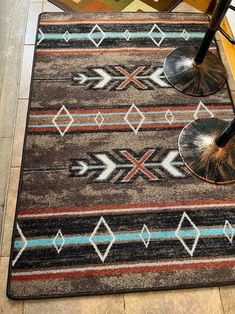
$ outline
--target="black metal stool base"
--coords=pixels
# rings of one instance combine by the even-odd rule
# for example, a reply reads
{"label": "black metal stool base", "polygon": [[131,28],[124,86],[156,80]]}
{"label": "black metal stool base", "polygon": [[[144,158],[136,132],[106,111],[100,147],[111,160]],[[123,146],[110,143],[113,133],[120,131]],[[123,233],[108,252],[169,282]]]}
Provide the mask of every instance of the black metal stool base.
{"label": "black metal stool base", "polygon": [[216,138],[225,130],[229,123],[223,120],[220,120],[216,118],[209,118],[207,119],[197,119],[186,126],[182,131],[179,138],[179,152],[186,166],[193,174],[206,181],[211,183],[222,184],[226,184],[235,182],[235,136],[223,148],[219,148],[215,143]]}
{"label": "black metal stool base", "polygon": [[226,72],[224,66],[219,58],[214,54],[208,51],[206,56],[202,64],[198,65],[193,61],[200,47],[189,46],[185,46],[177,49],[170,53],[166,59],[164,65],[164,72],[167,79],[170,83],[174,87],[178,90],[186,94],[193,96],[206,96],[215,93],[224,85],[226,78]]}

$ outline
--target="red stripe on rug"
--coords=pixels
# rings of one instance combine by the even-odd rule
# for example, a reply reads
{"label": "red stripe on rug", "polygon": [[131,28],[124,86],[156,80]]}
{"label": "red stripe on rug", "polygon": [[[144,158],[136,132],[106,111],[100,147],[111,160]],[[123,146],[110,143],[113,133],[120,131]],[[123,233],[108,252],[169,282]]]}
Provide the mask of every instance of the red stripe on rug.
{"label": "red stripe on rug", "polygon": [[[108,49],[95,49],[89,50],[85,49],[75,50],[69,49],[71,50],[61,49],[63,50],[55,49],[57,50],[43,49],[37,49],[35,53],[36,54],[40,55],[61,54],[78,54],[97,53],[146,53],[153,53],[157,52],[162,53],[168,53],[174,50],[176,48],[167,48],[155,49],[157,48],[149,49],[128,48],[122,49],[123,48],[117,49],[112,49],[106,48]],[[217,50],[216,47],[213,47],[208,50],[213,51]]]}
{"label": "red stripe on rug", "polygon": [[160,203],[133,204],[122,204],[110,206],[106,205],[101,205],[93,207],[84,207],[62,208],[39,209],[32,210],[28,209],[22,209],[18,211],[18,215],[28,215],[52,213],[67,212],[77,212],[107,210],[133,209],[138,208],[153,208],[153,209],[165,207],[189,206],[198,205],[204,207],[202,206],[209,205],[215,205],[228,204],[235,205],[235,199],[233,200],[229,199],[227,200],[209,200],[187,201],[180,201]]}
{"label": "red stripe on rug", "polygon": [[[118,125],[112,126],[113,125],[109,125],[105,126],[99,126],[101,127],[95,126],[71,126],[68,131],[80,131],[87,130],[85,131],[91,130],[89,131],[98,130],[102,131],[107,130],[115,130],[130,129],[131,132],[131,130],[129,125]],[[186,125],[188,123],[173,123],[171,124],[157,124],[159,125],[153,124],[146,124],[141,126],[141,129],[156,128],[154,129],[161,128],[170,128],[168,129],[182,127]],[[56,133],[59,131],[54,127],[39,127],[41,128],[34,127],[30,127],[26,130],[30,133],[36,133],[51,132]]]}
{"label": "red stripe on rug", "polygon": [[55,279],[73,277],[88,277],[100,275],[118,275],[126,273],[146,272],[163,271],[179,270],[188,269],[211,268],[217,268],[231,266],[235,265],[235,261],[226,261],[224,262],[211,262],[213,263],[205,262],[179,265],[179,264],[172,265],[152,266],[144,266],[129,268],[122,268],[121,265],[119,269],[91,270],[80,272],[76,272],[76,271],[68,273],[66,272],[57,273],[37,274],[22,275],[12,274],[12,280],[17,281],[21,281],[47,279]]}
{"label": "red stripe on rug", "polygon": [[41,55],[60,54],[78,54],[97,53],[143,53],[153,53],[157,52],[162,53],[167,53],[171,52],[174,48],[170,49],[165,48],[157,49],[156,48],[150,49],[143,49],[133,48],[127,49],[129,48],[124,49],[120,48],[121,49],[110,49],[106,48],[108,49],[83,49],[65,50],[67,49],[62,50],[56,49],[58,50],[42,49],[44,50],[40,49],[36,50],[36,54]]}
{"label": "red stripe on rug", "polygon": [[81,19],[61,20],[53,20],[41,19],[40,21],[40,25],[53,24],[53,23],[57,24],[70,23],[84,23],[88,24],[105,23],[126,23],[130,24],[135,23],[139,24],[142,23],[150,23],[154,22],[161,23],[168,23],[170,24],[174,22],[181,23],[179,22],[186,23],[207,24],[208,22],[207,18],[201,19],[173,19],[175,18],[168,19],[148,18],[146,19],[96,19],[91,19],[93,20],[85,19]]}

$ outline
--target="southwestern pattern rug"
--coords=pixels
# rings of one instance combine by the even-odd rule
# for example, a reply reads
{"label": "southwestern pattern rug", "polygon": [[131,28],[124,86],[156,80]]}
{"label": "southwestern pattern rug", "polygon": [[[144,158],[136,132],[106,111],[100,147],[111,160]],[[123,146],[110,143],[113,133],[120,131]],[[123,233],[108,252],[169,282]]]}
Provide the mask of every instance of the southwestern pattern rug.
{"label": "southwestern pattern rug", "polygon": [[[23,160],[12,246],[7,293],[10,298],[16,299],[82,295],[220,285],[235,283],[235,244],[234,240],[235,210],[234,185],[220,186],[211,185],[191,175],[183,164],[178,152],[178,139],[181,129],[189,122],[199,117],[218,117],[229,121],[233,116],[233,107],[227,86],[214,95],[204,98],[195,98],[181,94],[169,85],[163,74],[163,63],[168,53],[180,45],[200,44],[206,29],[208,21],[205,16],[192,14],[137,14],[43,13],[39,21]],[[215,44],[211,50],[217,53]]]}

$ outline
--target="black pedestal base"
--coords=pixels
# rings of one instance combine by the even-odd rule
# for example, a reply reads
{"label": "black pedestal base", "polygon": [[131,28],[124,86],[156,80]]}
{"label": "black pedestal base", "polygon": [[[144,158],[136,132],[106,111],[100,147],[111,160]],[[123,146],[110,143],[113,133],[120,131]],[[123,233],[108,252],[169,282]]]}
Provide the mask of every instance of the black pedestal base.
{"label": "black pedestal base", "polygon": [[178,90],[186,94],[193,96],[206,96],[215,93],[224,85],[226,78],[226,72],[224,67],[220,59],[214,53],[208,52],[202,64],[198,65],[194,62],[194,59],[197,54],[199,47],[189,46],[185,46],[177,49],[170,53],[165,61],[164,66],[164,72],[166,77],[172,86],[173,86]]}
{"label": "black pedestal base", "polygon": [[235,182],[235,136],[223,148],[219,148],[215,143],[215,139],[220,135],[227,126],[228,122],[214,118],[209,119],[198,119],[187,125],[182,131],[179,138],[179,151],[182,158],[187,167],[193,174],[206,181],[211,183],[224,184]]}

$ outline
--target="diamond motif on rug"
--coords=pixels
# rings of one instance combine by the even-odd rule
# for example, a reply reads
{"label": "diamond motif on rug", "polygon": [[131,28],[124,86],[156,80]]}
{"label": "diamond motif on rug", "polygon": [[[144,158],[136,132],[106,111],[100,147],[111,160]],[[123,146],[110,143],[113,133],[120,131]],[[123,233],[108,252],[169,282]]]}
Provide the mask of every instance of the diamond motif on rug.
{"label": "diamond motif on rug", "polygon": [[127,30],[126,30],[123,35],[127,41],[129,41],[131,37],[131,35],[129,31]]}
{"label": "diamond motif on rug", "polygon": [[[195,250],[200,236],[200,231],[197,227],[192,221],[188,215],[184,212],[181,219],[177,229],[175,233],[176,236],[180,241],[184,247],[191,256],[193,256]],[[184,239],[187,237],[194,237],[194,242],[191,248],[187,245]],[[187,230],[184,228],[182,226],[185,220],[188,221],[193,228],[194,229],[187,229]]]}
{"label": "diamond motif on rug", "polygon": [[54,239],[53,240],[53,244],[56,249],[57,253],[59,254],[61,251],[65,243],[65,240],[63,235],[60,229],[59,229]]}
{"label": "diamond motif on rug", "polygon": [[225,223],[223,231],[225,235],[228,239],[231,244],[233,241],[234,233],[234,229],[231,224],[230,224],[228,220],[226,220]]}
{"label": "diamond motif on rug", "polygon": [[102,114],[100,113],[102,112],[98,112],[95,118],[95,122],[97,123],[98,127],[101,127],[104,121],[104,118]]}
{"label": "diamond motif on rug", "polygon": [[128,124],[134,132],[136,134],[138,134],[138,132],[142,125],[145,119],[145,117],[143,114],[134,103],[132,105],[125,116],[124,119]]}
{"label": "diamond motif on rug", "polygon": [[214,117],[214,113],[210,110],[208,108],[202,101],[200,101],[198,106],[195,112],[194,113],[194,117],[195,119],[202,118],[206,118],[210,117],[212,118]]}
{"label": "diamond motif on rug", "polygon": [[188,41],[190,36],[188,32],[184,29],[182,33],[182,37],[187,41]]}
{"label": "diamond motif on rug", "polygon": [[65,106],[63,105],[56,115],[52,120],[53,123],[59,132],[62,137],[65,135],[65,134],[69,129],[73,123],[74,121],[74,119]]}
{"label": "diamond motif on rug", "polygon": [[102,42],[106,37],[106,35],[103,31],[98,24],[96,24],[88,35],[88,37],[94,44],[97,48],[99,47]]}
{"label": "diamond motif on rug", "polygon": [[[165,34],[160,28],[158,25],[154,24],[154,25],[148,34],[148,35],[157,46],[160,47],[161,44],[165,38],[166,35]],[[156,39],[157,37],[158,39],[158,40]],[[158,32],[155,31],[157,30]]]}
{"label": "diamond motif on rug", "polygon": [[71,37],[71,34],[67,31],[66,31],[63,36],[63,37],[66,42],[70,42],[69,41]]}
{"label": "diamond motif on rug", "polygon": [[168,109],[166,112],[165,117],[166,121],[171,125],[172,124],[174,120],[174,116],[170,110]]}
{"label": "diamond motif on rug", "polygon": [[[103,217],[101,217],[90,237],[89,239],[94,248],[102,262],[104,262],[108,255],[112,246],[115,241],[115,236],[107,223]],[[108,242],[108,245],[104,253],[101,252],[97,244],[100,244],[105,243]],[[98,232],[99,228],[103,225],[106,228],[107,232],[108,233],[104,235],[98,234]]]}
{"label": "diamond motif on rug", "polygon": [[150,242],[151,236],[151,234],[147,226],[144,223],[142,230],[140,234],[140,238],[141,238],[146,248],[148,247]]}

